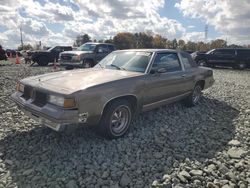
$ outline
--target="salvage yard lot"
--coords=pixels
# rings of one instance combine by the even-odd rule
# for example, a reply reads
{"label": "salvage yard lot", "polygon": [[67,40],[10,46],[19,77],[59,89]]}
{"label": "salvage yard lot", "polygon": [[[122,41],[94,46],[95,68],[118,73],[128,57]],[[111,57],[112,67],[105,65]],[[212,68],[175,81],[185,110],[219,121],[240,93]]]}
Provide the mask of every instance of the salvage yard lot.
{"label": "salvage yard lot", "polygon": [[10,95],[14,92],[17,80],[25,77],[53,71],[53,66],[43,67],[29,67],[25,65],[14,65],[10,63],[1,63],[6,65],[0,67],[0,183],[0,187],[89,187],[157,187],[176,185],[183,187],[220,187],[224,186],[233,187],[237,185],[241,188],[250,186],[250,136],[250,70],[240,71],[228,69],[214,69],[215,84],[209,89],[205,91],[200,105],[192,108],[187,108],[180,103],[170,105],[142,114],[134,120],[129,132],[124,138],[110,141],[99,137],[87,127],[70,133],[57,133],[40,125],[27,117],[17,109],[16,105],[10,100]]}

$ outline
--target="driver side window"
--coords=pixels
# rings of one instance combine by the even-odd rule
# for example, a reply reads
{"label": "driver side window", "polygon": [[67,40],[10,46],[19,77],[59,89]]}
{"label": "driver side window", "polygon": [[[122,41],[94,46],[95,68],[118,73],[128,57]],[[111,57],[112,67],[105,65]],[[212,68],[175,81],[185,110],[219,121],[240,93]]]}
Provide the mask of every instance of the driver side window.
{"label": "driver side window", "polygon": [[171,52],[167,53],[158,53],[155,58],[152,68],[152,69],[157,70],[163,68],[167,71],[165,72],[170,72],[181,71],[182,69],[180,64],[179,59],[176,53],[172,53]]}
{"label": "driver side window", "polygon": [[108,53],[108,49],[106,45],[99,45],[97,48],[97,52],[100,53]]}

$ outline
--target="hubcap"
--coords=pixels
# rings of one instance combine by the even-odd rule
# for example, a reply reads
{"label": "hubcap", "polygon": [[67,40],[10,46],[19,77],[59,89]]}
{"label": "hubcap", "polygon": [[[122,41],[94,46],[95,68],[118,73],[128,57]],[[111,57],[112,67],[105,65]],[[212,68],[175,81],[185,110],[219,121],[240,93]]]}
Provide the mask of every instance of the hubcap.
{"label": "hubcap", "polygon": [[130,116],[131,116],[129,108],[126,106],[118,106],[114,111],[111,117],[111,127],[112,131],[116,134],[118,134],[125,130],[130,120]]}
{"label": "hubcap", "polygon": [[206,64],[204,60],[200,60],[199,63],[200,66],[205,66]]}
{"label": "hubcap", "polygon": [[89,62],[85,62],[84,64],[84,68],[90,68],[91,67]]}
{"label": "hubcap", "polygon": [[200,101],[201,95],[201,87],[200,86],[196,86],[193,92],[193,97],[192,95],[193,101],[194,104],[198,103],[199,99]]}

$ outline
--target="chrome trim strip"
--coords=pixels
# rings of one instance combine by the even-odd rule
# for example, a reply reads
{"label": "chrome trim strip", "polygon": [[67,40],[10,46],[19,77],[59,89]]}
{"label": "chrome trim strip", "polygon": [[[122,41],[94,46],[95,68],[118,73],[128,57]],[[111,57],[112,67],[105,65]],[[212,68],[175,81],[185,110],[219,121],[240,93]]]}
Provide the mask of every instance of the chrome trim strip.
{"label": "chrome trim strip", "polygon": [[143,111],[151,110],[151,109],[167,104],[171,103],[180,99],[181,98],[183,98],[189,95],[192,92],[187,92],[185,93],[180,95],[165,99],[155,102],[149,104],[143,105],[142,110]]}

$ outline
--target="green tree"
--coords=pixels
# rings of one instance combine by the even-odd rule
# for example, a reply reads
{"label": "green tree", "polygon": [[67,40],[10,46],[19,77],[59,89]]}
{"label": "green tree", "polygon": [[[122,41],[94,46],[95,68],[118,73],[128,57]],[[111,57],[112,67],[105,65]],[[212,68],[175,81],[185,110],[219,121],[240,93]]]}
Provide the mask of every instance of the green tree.
{"label": "green tree", "polygon": [[152,48],[153,46],[153,38],[152,36],[145,33],[141,33],[141,32],[139,33],[135,33],[134,36],[136,43],[136,48]]}
{"label": "green tree", "polygon": [[115,37],[114,35],[113,41],[117,48],[118,49],[126,49],[135,48],[134,35],[131,33],[125,32],[121,32],[123,33],[118,33]]}
{"label": "green tree", "polygon": [[186,45],[186,50],[189,50],[196,51],[196,46],[198,45],[194,42],[190,41],[188,41]]}
{"label": "green tree", "polygon": [[227,42],[225,40],[221,39],[217,39],[210,42],[212,43],[210,45],[211,49],[219,48],[223,48],[227,47]]}
{"label": "green tree", "polygon": [[178,41],[178,48],[182,50],[186,50],[186,44],[184,40],[180,39]]}
{"label": "green tree", "polygon": [[33,50],[33,46],[32,48],[31,44],[23,44],[23,48],[22,45],[18,46],[18,51],[25,50]]}
{"label": "green tree", "polygon": [[196,50],[199,51],[206,51],[210,50],[210,47],[208,43],[205,43],[201,41],[197,43],[196,46]]}
{"label": "green tree", "polygon": [[167,39],[162,37],[161,35],[155,35],[153,38],[152,44],[153,48],[166,48],[166,43]]}
{"label": "green tree", "polygon": [[91,40],[91,37],[87,34],[83,34],[85,35],[80,35],[76,37],[76,42],[75,40],[74,46],[78,47],[79,46],[80,46],[85,43],[88,42],[92,41]]}
{"label": "green tree", "polygon": [[175,49],[178,47],[178,44],[176,39],[173,39],[172,44],[172,48]]}

